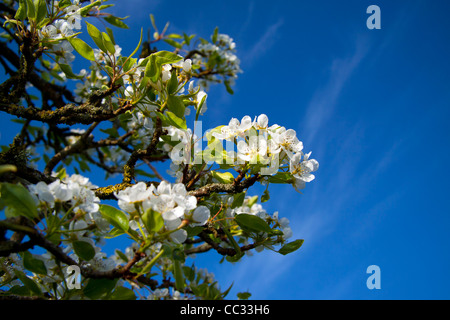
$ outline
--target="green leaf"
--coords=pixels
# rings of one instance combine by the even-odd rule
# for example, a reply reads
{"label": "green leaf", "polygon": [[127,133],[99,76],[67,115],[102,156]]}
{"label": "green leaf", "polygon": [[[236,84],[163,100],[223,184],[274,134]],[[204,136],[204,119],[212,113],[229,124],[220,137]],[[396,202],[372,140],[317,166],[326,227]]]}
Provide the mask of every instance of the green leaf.
{"label": "green leaf", "polygon": [[67,64],[59,63],[59,65],[60,69],[64,72],[67,77],[67,78],[72,79],[81,79],[85,77],[82,75],[77,75],[74,73],[73,72],[71,66]]}
{"label": "green leaf", "polygon": [[257,203],[258,199],[258,196],[253,196],[249,198],[248,197],[248,201],[247,203],[248,207],[252,208],[251,207],[256,203]]}
{"label": "green leaf", "polygon": [[111,300],[136,300],[136,296],[133,290],[125,287],[120,287],[116,288],[110,297]]}
{"label": "green leaf", "polygon": [[175,280],[175,287],[178,291],[183,292],[184,290],[185,285],[184,276],[181,263],[179,260],[175,259],[173,261],[173,273]]}
{"label": "green leaf", "polygon": [[158,66],[156,62],[156,58],[154,55],[150,55],[148,58],[149,60],[146,66],[144,71],[144,75],[152,80],[152,82],[154,82],[156,83],[161,73],[161,68],[159,67]]}
{"label": "green leaf", "polygon": [[116,26],[117,27],[125,29],[129,29],[128,25],[123,22],[122,20],[124,20],[129,17],[120,18],[112,15],[108,15],[110,16],[107,16],[103,19],[112,25]]}
{"label": "green leaf", "polygon": [[213,33],[212,38],[212,43],[216,43],[217,42],[218,34],[218,27],[216,27]]}
{"label": "green leaf", "polygon": [[176,96],[169,95],[167,102],[168,109],[172,112],[179,118],[184,118],[185,112],[185,106],[181,99],[180,99]]}
{"label": "green leaf", "polygon": [[[177,71],[175,68],[172,70],[171,77],[167,84],[167,88],[169,95],[171,95],[175,93],[178,87],[178,80],[177,75]],[[176,97],[181,101],[182,101],[180,97]],[[184,105],[183,106],[184,108]]]}
{"label": "green leaf", "polygon": [[122,211],[116,208],[109,205],[101,204],[99,210],[102,216],[111,224],[115,227],[125,232],[128,231],[129,227],[129,221],[127,215]]}
{"label": "green leaf", "polygon": [[182,48],[182,44],[172,39],[164,39],[163,41],[176,48],[180,49]]}
{"label": "green leaf", "polygon": [[36,13],[35,6],[33,0],[26,0],[27,8],[27,17],[34,20],[36,17]]}
{"label": "green leaf", "polygon": [[42,292],[38,285],[31,279],[22,272],[16,269],[14,269],[14,272],[18,279],[30,290],[34,293],[40,296],[41,294],[42,296]]}
{"label": "green leaf", "polygon": [[266,189],[261,197],[261,202],[263,203],[269,200],[270,199],[270,195],[268,189]]}
{"label": "green leaf", "polygon": [[111,279],[101,278],[99,279],[91,278],[86,286],[83,290],[84,295],[89,298],[93,300],[97,300],[106,298],[111,293],[115,286],[118,280],[116,279]]}
{"label": "green leaf", "polygon": [[226,227],[221,224],[222,229],[225,233],[227,237],[231,243],[236,252],[236,254],[240,255],[241,254],[241,250],[239,246],[232,235]]}
{"label": "green leaf", "polygon": [[129,261],[127,256],[121,251],[118,249],[116,249],[115,252],[123,261],[127,262]]}
{"label": "green leaf", "polygon": [[20,0],[19,2],[19,6],[17,10],[14,18],[18,20],[22,20],[23,22],[27,16],[27,5],[25,1],[26,0]]}
{"label": "green leaf", "polygon": [[87,29],[88,33],[100,50],[101,50],[106,53],[107,51],[107,49],[103,41],[103,38],[101,33],[100,30],[93,25],[87,22],[86,21]]}
{"label": "green leaf", "polygon": [[282,246],[280,250],[278,252],[281,254],[285,255],[293,252],[299,249],[303,244],[304,240],[303,239],[300,239],[293,241]]}
{"label": "green leaf", "polygon": [[116,48],[111,40],[111,39],[106,32],[102,32],[103,43],[108,51],[109,53],[114,54],[116,53]]}
{"label": "green leaf", "polygon": [[191,237],[196,236],[202,232],[204,228],[201,226],[189,227],[191,226],[187,226],[184,228],[187,232],[187,237]]}
{"label": "green leaf", "polygon": [[47,13],[47,9],[46,0],[35,0],[36,11],[36,21],[38,24],[46,17]]}
{"label": "green leaf", "polygon": [[248,300],[250,298],[251,294],[252,293],[246,292],[241,292],[237,294],[238,299],[241,300]]}
{"label": "green leaf", "polygon": [[23,262],[24,268],[34,273],[45,275],[47,275],[47,269],[44,262],[42,260],[34,258],[30,252],[26,251],[25,250],[23,257]]}
{"label": "green leaf", "polygon": [[[139,49],[141,45],[143,36],[143,29],[141,28],[140,38],[139,42],[137,46],[134,50],[130,55],[131,58]],[[111,40],[114,42],[114,41],[110,35]]]}
{"label": "green leaf", "polygon": [[60,2],[59,0],[58,7],[58,8],[63,9],[71,5],[72,5],[72,4],[71,0],[61,0]]}
{"label": "green leaf", "polygon": [[259,217],[254,215],[242,213],[243,214],[238,214],[234,217],[236,222],[243,230],[251,232],[263,232],[271,234],[272,230],[266,221],[265,221]]}
{"label": "green leaf", "polygon": [[231,203],[231,208],[233,209],[237,207],[241,207],[242,206],[245,199],[246,192],[242,192],[235,195],[234,194],[232,205]]}
{"label": "green leaf", "polygon": [[232,173],[228,172],[222,172],[224,173],[213,171],[211,171],[212,176],[216,179],[221,183],[223,183],[228,184],[233,182],[234,181],[234,177]]}
{"label": "green leaf", "polygon": [[81,56],[90,61],[95,61],[95,57],[93,49],[85,42],[82,40],[78,38],[66,38],[70,43],[72,46]]}
{"label": "green leaf", "polygon": [[93,246],[89,243],[85,241],[74,241],[72,244],[75,252],[80,258],[86,261],[88,261],[95,257],[95,250]]}
{"label": "green leaf", "polygon": [[11,208],[16,214],[24,216],[30,219],[38,218],[38,213],[36,204],[34,199],[26,188],[20,184],[2,183],[1,185],[1,196],[4,205]]}
{"label": "green leaf", "polygon": [[79,12],[82,17],[85,17],[94,6],[97,6],[101,4],[101,1],[96,1],[92,3],[91,3],[88,5],[82,8],[81,8]]}
{"label": "green leaf", "polygon": [[164,221],[161,214],[160,213],[149,208],[145,212],[142,216],[142,220],[144,223],[147,229],[150,233],[155,233],[161,230],[161,229],[164,225]]}
{"label": "green leaf", "polygon": [[111,28],[107,27],[106,28],[105,27],[106,31],[110,38],[113,43],[116,44],[113,33],[113,30]]}
{"label": "green leaf", "polygon": [[187,129],[186,120],[178,117],[173,113],[167,110],[165,115],[159,112],[156,112],[163,123],[163,124],[167,126],[168,125],[174,126],[178,128],[186,130]]}
{"label": "green leaf", "polygon": [[109,53],[112,53],[110,54],[114,55],[116,51],[114,44],[107,33],[103,32],[102,31],[102,36],[103,42]]}
{"label": "green leaf", "polygon": [[160,51],[153,54],[152,55],[156,57],[156,59],[157,63],[161,66],[165,64],[170,64],[175,63],[183,59],[184,58],[172,52],[166,51]]}

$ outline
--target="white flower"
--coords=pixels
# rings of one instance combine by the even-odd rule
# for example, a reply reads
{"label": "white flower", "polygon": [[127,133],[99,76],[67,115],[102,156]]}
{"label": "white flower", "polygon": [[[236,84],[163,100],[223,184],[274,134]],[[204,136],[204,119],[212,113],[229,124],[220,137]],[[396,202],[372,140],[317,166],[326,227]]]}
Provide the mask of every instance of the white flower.
{"label": "white flower", "polygon": [[284,150],[290,159],[294,154],[301,152],[303,148],[303,144],[296,136],[296,131],[292,129],[286,130],[283,126],[274,132],[272,133],[273,141],[283,150]]}
{"label": "white flower", "polygon": [[192,218],[195,221],[190,223],[191,226],[204,226],[210,217],[210,209],[205,206],[200,206],[196,208],[193,213]]}
{"label": "white flower", "polygon": [[39,34],[41,39],[45,38],[52,39],[56,39],[58,36],[58,32],[57,28],[53,25],[49,25],[42,27],[40,30],[40,34]]}
{"label": "white flower", "polygon": [[256,118],[253,124],[253,125],[255,129],[267,129],[268,127],[268,119],[267,115],[263,114],[262,114]]}
{"label": "white flower", "polygon": [[187,60],[176,62],[178,63],[174,63],[173,66],[178,67],[183,69],[183,71],[187,73],[191,71],[192,65],[192,60],[190,59],[185,59]]}
{"label": "white flower", "polygon": [[71,5],[66,8],[65,9],[68,25],[71,29],[81,29],[81,19],[80,10],[79,6],[75,5]]}
{"label": "white flower", "polygon": [[121,209],[127,212],[132,213],[136,211],[135,204],[137,203],[141,203],[145,200],[149,198],[155,186],[151,185],[148,189],[144,182],[140,182],[135,185],[120,191],[114,194],[118,200],[118,204]]}
{"label": "white flower", "polygon": [[303,153],[297,153],[290,159],[290,171],[294,178],[295,178],[295,182],[294,186],[296,190],[305,188],[305,182],[310,182],[316,178],[311,172],[317,171],[319,164],[315,159],[309,159],[310,153],[304,155],[304,159],[302,160]]}
{"label": "white flower", "polygon": [[73,195],[73,193],[71,189],[67,185],[63,183],[62,184],[60,180],[56,180],[53,182],[48,186],[51,193],[52,193],[56,200],[63,201],[67,201],[71,199]]}
{"label": "white flower", "polygon": [[267,161],[267,156],[266,158],[268,147],[267,140],[261,135],[256,136],[251,135],[249,141],[248,145],[244,140],[240,140],[237,145],[237,157],[242,160],[247,161],[251,164],[264,163],[264,165]]}
{"label": "white flower", "polygon": [[166,64],[162,66],[162,80],[163,82],[167,82],[171,77],[171,72],[172,66],[170,64]]}
{"label": "white flower", "polygon": [[196,107],[197,111],[200,107],[200,115],[202,115],[206,112],[207,108],[206,101],[207,95],[205,91],[201,90],[200,90],[196,96],[195,100],[197,103],[196,102]]}
{"label": "white flower", "polygon": [[50,189],[46,183],[41,181],[42,182],[39,182],[35,185],[31,185],[30,187],[30,191],[38,196],[38,200],[46,202],[48,203],[53,207],[55,200],[55,198],[52,193]]}
{"label": "white flower", "polygon": [[242,118],[241,122],[237,119],[236,118],[232,118],[229,123],[228,126],[223,126],[220,133],[214,132],[213,135],[214,136],[219,139],[223,140],[227,140],[232,139],[238,136],[243,136],[252,126],[252,122],[251,118],[247,115]]}

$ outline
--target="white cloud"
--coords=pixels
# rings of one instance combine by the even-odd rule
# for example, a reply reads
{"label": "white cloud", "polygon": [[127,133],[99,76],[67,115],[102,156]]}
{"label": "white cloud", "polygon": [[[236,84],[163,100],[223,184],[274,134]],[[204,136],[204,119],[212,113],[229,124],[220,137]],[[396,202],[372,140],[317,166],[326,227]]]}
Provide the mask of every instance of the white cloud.
{"label": "white cloud", "polygon": [[277,35],[279,30],[284,23],[284,21],[281,17],[278,21],[269,26],[266,30],[256,42],[247,50],[240,54],[242,58],[243,63],[248,67],[257,59],[262,56],[275,44],[277,39],[278,39]]}

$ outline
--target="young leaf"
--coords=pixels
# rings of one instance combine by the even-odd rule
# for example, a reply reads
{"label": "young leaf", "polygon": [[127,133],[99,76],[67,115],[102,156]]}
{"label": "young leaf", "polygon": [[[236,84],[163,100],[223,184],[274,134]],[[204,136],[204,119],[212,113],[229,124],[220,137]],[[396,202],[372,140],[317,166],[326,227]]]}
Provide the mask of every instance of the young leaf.
{"label": "young leaf", "polygon": [[16,269],[14,269],[14,272],[18,279],[30,290],[34,293],[40,296],[41,294],[42,296],[42,292],[38,285],[31,279],[22,272]]}
{"label": "young leaf", "polygon": [[86,261],[88,261],[95,257],[95,250],[90,243],[89,243],[85,241],[74,241],[72,244],[75,252],[80,258]]}
{"label": "young leaf", "polygon": [[25,0],[20,0],[19,2],[19,6],[17,10],[14,18],[17,20],[22,20],[23,22],[27,16],[27,5]]}
{"label": "young leaf", "polygon": [[15,213],[26,217],[30,219],[38,218],[38,213],[35,201],[26,188],[19,184],[3,183],[0,185],[1,189],[1,197],[4,205],[8,207],[12,208]]}
{"label": "young leaf", "polygon": [[[171,77],[167,84],[167,88],[169,95],[171,95],[175,93],[178,87],[177,71],[175,68],[172,70]],[[178,96],[177,98],[181,101],[181,100]],[[184,113],[183,114],[184,116]]]}
{"label": "young leaf", "polygon": [[242,206],[245,199],[246,192],[242,192],[235,195],[234,194],[232,205],[231,203],[231,208],[234,209],[234,208]]}
{"label": "young leaf", "polygon": [[99,29],[98,29],[93,25],[87,22],[86,23],[87,27],[87,31],[90,36],[98,47],[101,50],[106,53],[107,51],[107,49],[105,45],[103,40],[102,35]]}
{"label": "young leaf", "polygon": [[230,172],[226,172],[220,173],[222,172],[211,171],[212,176],[216,179],[221,183],[223,183],[228,184],[233,182],[234,181],[234,177]]}
{"label": "young leaf", "polygon": [[169,111],[167,111],[166,114],[167,115],[166,119],[168,120],[169,124],[174,126],[180,129],[186,130],[187,129],[186,120],[180,118],[173,113]]}
{"label": "young leaf", "polygon": [[38,0],[36,4],[36,21],[38,25],[46,16],[47,14],[47,9],[46,0]]}
{"label": "young leaf", "polygon": [[85,77],[82,75],[76,75],[75,72],[74,74],[70,65],[66,64],[59,63],[59,65],[60,69],[64,72],[67,78],[72,79],[81,79]]}
{"label": "young leaf", "polygon": [[33,0],[26,0],[27,8],[27,15],[29,19],[35,19],[36,17],[36,11],[35,6]]}
{"label": "young leaf", "polygon": [[42,260],[34,258],[30,252],[26,251],[25,250],[23,258],[23,262],[24,268],[34,273],[40,274],[43,275],[47,275],[47,269],[44,262]]}
{"label": "young leaf", "polygon": [[182,100],[180,99],[176,96],[169,95],[167,102],[168,109],[172,112],[179,118],[184,118],[185,112],[185,106]]}
{"label": "young leaf", "polygon": [[183,292],[184,290],[185,285],[184,276],[180,260],[176,259],[174,259],[173,262],[173,272],[175,280],[175,287],[179,292]]}
{"label": "young leaf", "polygon": [[243,230],[251,232],[263,232],[271,234],[272,230],[266,221],[257,216],[249,214],[245,214],[243,213],[241,214],[237,214],[235,218],[236,223],[240,226]]}
{"label": "young leaf", "polygon": [[82,17],[85,17],[94,6],[97,6],[101,4],[101,1],[99,0],[84,6],[86,7],[81,8],[79,12]]}
{"label": "young leaf", "polygon": [[216,27],[212,36],[212,43],[216,43],[217,42],[218,34],[218,27]]}
{"label": "young leaf", "polygon": [[183,59],[184,58],[172,52],[166,51],[160,51],[153,54],[156,58],[157,63],[161,66],[165,64],[170,64],[175,63]]}
{"label": "young leaf", "polygon": [[300,239],[293,241],[284,245],[283,246],[278,252],[281,254],[285,255],[293,252],[299,249],[302,245],[304,241],[303,239]]}
{"label": "young leaf", "polygon": [[73,38],[67,38],[67,39],[72,46],[80,55],[86,59],[91,61],[95,61],[95,57],[93,49],[85,42],[79,38],[75,38],[71,37]]}
{"label": "young leaf", "polygon": [[129,221],[127,215],[122,211],[116,208],[109,205],[101,204],[99,210],[102,216],[111,224],[115,227],[125,232],[128,231],[129,227]]}
{"label": "young leaf", "polygon": [[110,16],[107,16],[103,19],[112,25],[116,26],[117,27],[125,29],[129,29],[128,25],[123,22],[122,20],[125,20],[127,17],[122,18],[116,17],[112,15],[108,15]]}
{"label": "young leaf", "polygon": [[149,208],[142,216],[142,220],[144,223],[148,231],[151,232],[155,233],[161,230],[161,229],[164,225],[164,221],[161,214],[160,213]]}
{"label": "young leaf", "polygon": [[116,51],[114,43],[111,40],[108,34],[104,32],[102,32],[102,36],[103,42],[109,53],[112,53],[110,54],[114,55]]}
{"label": "young leaf", "polygon": [[93,300],[97,300],[107,298],[112,291],[115,287],[118,279],[111,279],[101,278],[97,279],[95,278],[91,278],[86,286],[83,290],[83,294],[87,297]]}
{"label": "young leaf", "polygon": [[116,288],[110,297],[111,300],[136,300],[136,296],[133,290],[125,287],[121,287],[121,286],[117,288]]}
{"label": "young leaf", "polygon": [[144,75],[152,80],[152,82],[154,82],[156,83],[159,77],[161,72],[161,68],[156,64],[156,58],[154,55],[150,55],[148,59],[150,59],[149,60],[145,68]]}

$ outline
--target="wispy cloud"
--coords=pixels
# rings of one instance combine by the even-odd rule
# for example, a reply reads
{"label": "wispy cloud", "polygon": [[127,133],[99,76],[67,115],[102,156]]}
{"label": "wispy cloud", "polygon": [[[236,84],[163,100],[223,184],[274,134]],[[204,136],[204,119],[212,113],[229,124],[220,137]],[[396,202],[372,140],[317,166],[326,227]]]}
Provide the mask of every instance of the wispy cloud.
{"label": "wispy cloud", "polygon": [[257,59],[262,56],[271,48],[272,48],[278,38],[278,33],[280,29],[284,23],[284,19],[280,18],[278,21],[268,26],[266,30],[262,35],[249,49],[245,51],[241,54],[243,63],[248,67]]}
{"label": "wispy cloud", "polygon": [[364,39],[358,39],[355,50],[352,55],[344,58],[337,58],[332,61],[330,68],[330,72],[325,86],[316,91],[309,103],[303,123],[301,123],[302,132],[306,137],[305,139],[310,142],[314,139],[317,133],[326,125],[326,121],[330,119],[337,104],[341,93],[354,71],[359,65],[368,52],[368,46]]}

